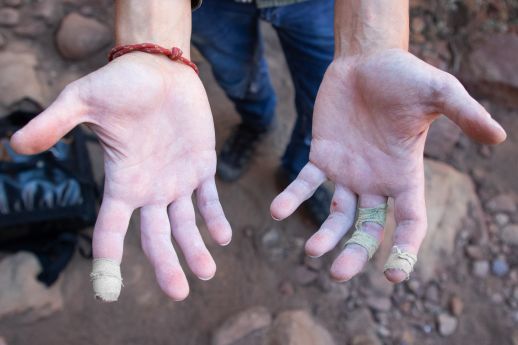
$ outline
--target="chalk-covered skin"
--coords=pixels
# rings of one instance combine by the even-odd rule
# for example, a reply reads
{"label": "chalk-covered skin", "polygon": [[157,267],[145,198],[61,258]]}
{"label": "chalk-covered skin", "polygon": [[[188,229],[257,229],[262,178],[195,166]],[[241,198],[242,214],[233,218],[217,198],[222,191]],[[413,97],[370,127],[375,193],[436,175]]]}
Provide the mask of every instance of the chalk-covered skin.
{"label": "chalk-covered skin", "polygon": [[[452,76],[429,65],[402,49],[390,49],[370,54],[347,58],[337,58],[328,69],[319,90],[315,106],[310,161],[293,183],[272,202],[271,211],[273,217],[280,220],[290,215],[301,203],[312,195],[315,190],[326,178],[334,182],[336,187],[329,218],[307,242],[305,247],[308,255],[318,257],[332,250],[344,236],[353,223],[357,204],[361,207],[374,207],[384,203],[388,197],[394,198],[396,227],[394,245],[416,255],[425,235],[427,226],[424,193],[423,149],[430,123],[442,113],[458,124],[467,135],[480,142],[488,144],[496,144],[505,140],[506,133],[475,100],[470,97],[459,81]],[[355,244],[347,246],[336,259],[331,268],[332,277],[340,281],[349,280],[362,270],[367,261],[367,250]],[[366,223],[363,229],[381,241],[383,237],[383,228],[375,223]],[[398,270],[387,270],[384,275],[392,282],[400,282],[406,278],[406,274]]]}
{"label": "chalk-covered skin", "polygon": [[74,127],[81,123],[87,124],[99,138],[104,151],[105,183],[103,200],[93,234],[93,253],[95,258],[106,258],[121,262],[123,251],[123,240],[133,211],[140,207],[142,247],[155,269],[157,280],[163,291],[176,300],[184,299],[189,291],[187,280],[171,242],[171,231],[193,273],[201,279],[209,279],[215,274],[216,266],[204,244],[196,225],[191,195],[196,191],[197,204],[205,220],[212,238],[222,246],[231,241],[231,230],[220,205],[214,179],[216,165],[215,138],[211,111],[204,88],[198,76],[191,68],[163,57],[142,53],[131,53],[115,60],[104,67],[70,84],[50,107],[13,136],[11,141],[14,149],[23,154],[33,154],[47,149]]}
{"label": "chalk-covered skin", "polygon": [[[327,178],[334,182],[336,188],[329,218],[306,243],[306,253],[311,256],[321,256],[335,247],[353,223],[356,207],[376,207],[386,202],[388,197],[394,198],[396,228],[394,244],[404,251],[416,254],[425,235],[427,226],[424,191],[423,151],[429,125],[442,113],[459,125],[466,134],[483,143],[496,144],[505,140],[506,133],[470,95],[454,77],[427,64],[408,52],[409,30],[409,0],[388,1],[384,0],[335,0],[335,59],[326,72],[317,96],[314,112],[310,162],[291,185],[272,202],[271,211],[273,218],[282,219],[290,215]],[[331,268],[331,275],[340,282],[350,279],[362,270],[367,261],[367,251],[356,244],[350,244],[338,255]],[[384,229],[375,223],[366,222],[362,229],[382,241]],[[396,283],[408,278],[406,272],[391,269],[385,272],[387,279]]]}

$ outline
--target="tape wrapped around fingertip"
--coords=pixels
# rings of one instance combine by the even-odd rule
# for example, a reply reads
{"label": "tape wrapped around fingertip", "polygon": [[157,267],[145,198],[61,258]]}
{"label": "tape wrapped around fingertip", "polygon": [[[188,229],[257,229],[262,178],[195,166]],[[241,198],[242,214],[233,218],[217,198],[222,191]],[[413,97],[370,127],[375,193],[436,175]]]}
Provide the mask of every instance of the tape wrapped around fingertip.
{"label": "tape wrapped around fingertip", "polygon": [[113,260],[100,258],[93,260],[92,273],[91,271],[90,277],[92,282],[95,298],[107,302],[112,302],[117,301],[121,291],[122,284],[122,280],[120,268],[120,264]]}
{"label": "tape wrapped around fingertip", "polygon": [[409,252],[403,250],[396,246],[394,246],[384,267],[384,271],[391,270],[391,269],[400,270],[406,273],[407,279],[408,280],[412,272],[417,261],[417,256]]}

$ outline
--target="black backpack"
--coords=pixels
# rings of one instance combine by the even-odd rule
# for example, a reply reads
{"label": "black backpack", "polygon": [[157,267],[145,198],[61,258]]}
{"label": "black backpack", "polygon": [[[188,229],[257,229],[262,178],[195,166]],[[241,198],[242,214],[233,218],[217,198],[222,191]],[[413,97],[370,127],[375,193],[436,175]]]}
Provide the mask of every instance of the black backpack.
{"label": "black backpack", "polygon": [[[27,250],[36,253],[44,269],[38,278],[48,285],[52,284],[71,258],[82,235],[81,230],[94,224],[96,217],[96,203],[99,195],[99,191],[94,179],[86,144],[91,138],[78,126],[49,150],[37,155],[25,156],[16,154],[10,146],[9,139],[11,135],[42,111],[41,107],[32,101],[26,100],[14,111],[5,118],[0,119],[0,250],[7,251]],[[89,255],[83,250],[82,255]]]}

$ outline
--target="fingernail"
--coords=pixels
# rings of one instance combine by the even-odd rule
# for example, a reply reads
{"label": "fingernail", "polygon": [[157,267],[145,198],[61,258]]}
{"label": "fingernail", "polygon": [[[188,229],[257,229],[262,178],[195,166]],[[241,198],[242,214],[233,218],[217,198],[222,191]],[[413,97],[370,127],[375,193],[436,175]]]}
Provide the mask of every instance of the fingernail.
{"label": "fingernail", "polygon": [[221,243],[220,246],[226,246],[230,244],[231,242],[231,238],[230,240],[224,243]]}

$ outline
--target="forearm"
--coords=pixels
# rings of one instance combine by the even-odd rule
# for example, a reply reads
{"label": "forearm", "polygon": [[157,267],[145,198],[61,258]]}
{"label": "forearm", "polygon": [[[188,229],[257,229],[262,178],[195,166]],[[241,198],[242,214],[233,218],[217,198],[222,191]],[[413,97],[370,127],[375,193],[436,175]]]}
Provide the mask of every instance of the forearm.
{"label": "forearm", "polygon": [[190,58],[191,14],[191,0],[116,0],[116,12],[115,25],[116,43],[119,45],[141,43],[154,43],[169,48],[174,46],[179,48],[183,51],[185,58]]}
{"label": "forearm", "polygon": [[363,54],[368,54],[381,50],[395,48],[408,50],[409,24],[409,7],[408,0],[336,0],[335,5],[335,57],[342,57]]}

